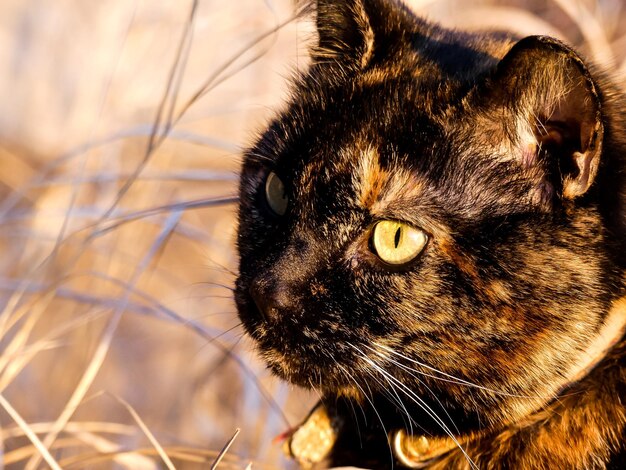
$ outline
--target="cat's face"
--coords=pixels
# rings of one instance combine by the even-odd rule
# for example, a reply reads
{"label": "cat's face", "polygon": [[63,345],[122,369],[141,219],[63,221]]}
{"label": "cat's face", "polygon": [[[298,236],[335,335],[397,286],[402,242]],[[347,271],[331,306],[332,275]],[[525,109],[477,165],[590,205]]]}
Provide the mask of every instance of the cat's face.
{"label": "cat's face", "polygon": [[[269,366],[278,376],[304,386],[356,396],[405,387],[429,402],[440,400],[447,406],[492,421],[509,419],[537,406],[565,383],[572,364],[593,337],[606,309],[602,224],[592,205],[574,201],[591,186],[601,144],[602,132],[582,65],[559,63],[566,72],[551,81],[567,80],[569,103],[587,103],[576,119],[566,116],[569,106],[545,102],[558,94],[551,89],[536,93],[537,101],[517,89],[509,68],[535,86],[540,81],[531,70],[517,71],[536,54],[545,59],[544,73],[553,72],[549,62],[564,60],[559,44],[535,39],[504,56],[513,43],[508,39],[483,41],[470,37],[459,38],[419,23],[403,8],[364,1],[348,12],[330,2],[319,2],[320,47],[310,71],[296,85],[292,101],[246,155],[241,177],[238,244],[241,258],[235,297],[242,322]],[[419,49],[436,43],[442,48],[435,59]],[[341,44],[348,49],[332,49],[334,35],[351,33]],[[351,26],[331,29],[342,13]],[[586,170],[571,154],[577,151]],[[529,121],[531,114],[542,122]]]}

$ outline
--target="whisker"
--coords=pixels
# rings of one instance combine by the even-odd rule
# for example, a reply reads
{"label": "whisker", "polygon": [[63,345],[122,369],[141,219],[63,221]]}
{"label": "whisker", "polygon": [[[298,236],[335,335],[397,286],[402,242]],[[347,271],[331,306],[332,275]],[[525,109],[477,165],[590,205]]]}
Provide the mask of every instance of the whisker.
{"label": "whisker", "polygon": [[[386,437],[389,435],[381,416],[373,402],[373,394],[368,384],[366,383],[369,391],[372,398],[366,394],[363,388],[345,368],[344,366],[335,361],[338,367],[342,369],[348,376],[352,378],[354,382],[363,394],[364,398],[368,401],[377,417],[380,423],[384,433]],[[391,443],[389,443],[389,449],[391,460],[391,465],[393,468],[393,453]]]}
{"label": "whisker", "polygon": [[311,377],[309,377],[308,380],[309,384],[311,388],[317,395],[319,400],[321,401],[323,400],[323,396],[319,389],[315,385]]}
{"label": "whisker", "polygon": [[230,286],[223,284],[215,282],[207,281],[200,281],[192,284],[192,286],[197,287],[204,286],[217,287],[225,289],[234,293],[235,289],[233,286]]}
{"label": "whisker", "polygon": [[380,385],[380,389],[383,394],[392,404],[396,404],[404,413],[409,422],[405,422],[412,431],[413,424],[415,424],[422,429],[420,425],[412,418],[406,407],[404,403],[398,394],[395,388],[392,384],[388,384],[390,385],[391,392],[387,390],[383,383],[380,382],[376,376],[372,374],[369,370],[365,370],[371,378]]}
{"label": "whisker", "polygon": [[438,377],[427,374],[422,373],[416,369],[412,369],[396,361],[387,358],[378,351],[366,345],[369,349],[378,354],[383,358],[390,361],[393,364],[408,372],[417,382],[429,392],[437,402],[452,424],[457,432],[459,434],[459,430],[452,418],[440,400],[437,395],[426,383],[414,374],[414,372],[419,374],[437,379],[447,382],[452,382],[451,380],[443,379],[439,379]]}
{"label": "whisker", "polygon": [[368,370],[365,370],[368,374],[380,387],[380,389],[384,397],[388,399],[392,404],[396,405],[405,412],[404,413],[409,420],[408,425],[412,427],[412,423],[414,422],[405,406],[394,387],[391,385],[391,392],[387,390],[384,384],[380,382],[380,380]]}
{"label": "whisker", "polygon": [[[385,397],[393,404],[397,404],[398,407],[402,409],[403,413],[403,420],[405,415],[409,422],[405,421],[405,425],[408,425],[412,434],[414,424],[425,432],[426,432],[411,416],[406,407],[404,403],[398,394],[397,389],[393,384],[389,382],[387,378],[383,376],[383,378],[389,386],[391,392],[387,391],[384,383],[383,383],[373,374],[368,370],[368,374],[374,381],[380,385],[380,389]],[[390,393],[393,392],[393,395]]]}
{"label": "whisker", "polygon": [[[204,345],[203,344],[201,349],[202,349],[210,345],[215,341],[227,335],[241,326],[242,324],[243,323],[240,322],[216,335],[212,336],[211,340],[207,341]],[[240,336],[234,343],[232,347],[233,348],[239,343],[242,337],[241,334]]]}
{"label": "whisker", "polygon": [[374,362],[355,346],[350,343],[346,343],[355,349],[362,359],[366,361],[372,368],[383,376],[388,378],[398,386],[401,391],[417,405],[429,415],[454,442],[464,455],[470,465],[474,469],[479,469],[476,465],[443,420],[439,417],[425,401],[403,383],[394,377]]}
{"label": "whisker", "polygon": [[[356,409],[354,405],[353,400],[348,399],[347,402],[349,403],[357,430],[357,435],[359,439],[359,443],[362,448],[363,443],[361,431],[357,414]],[[358,388],[358,384],[355,378],[347,375],[343,369],[340,369],[340,371],[346,378],[348,383],[353,382]],[[367,418],[365,413],[362,407],[359,407],[364,420],[364,423],[367,427]],[[337,363],[336,359],[335,361],[336,365]]]}
{"label": "whisker", "polygon": [[269,163],[273,163],[274,159],[266,155],[261,154],[257,152],[249,151],[245,152],[248,157],[252,157],[256,161],[263,161]]}
{"label": "whisker", "polygon": [[545,398],[552,399],[554,396],[546,396],[548,397],[515,394],[489,388],[454,376],[402,354],[386,346],[379,343],[373,343],[378,347],[385,350],[394,355],[402,358],[408,361],[426,369],[442,375],[447,378],[443,378],[408,367],[386,356],[379,351],[368,346],[371,350],[381,357],[404,369],[405,370],[415,372],[421,375],[445,382],[468,386],[499,395],[515,398],[524,398],[528,399]]}
{"label": "whisker", "polygon": [[[395,400],[390,400],[393,402],[397,402],[401,405],[404,410],[406,415],[409,419],[409,423],[411,426],[411,433],[412,431],[412,425],[413,423],[425,433],[431,434],[427,431],[418,423],[411,417],[402,400],[398,397],[397,401]],[[396,388],[397,388],[394,384],[389,381],[385,374],[381,374],[386,381],[397,396]],[[382,390],[385,389],[384,385],[379,381],[375,375],[368,371],[369,375],[380,385]],[[373,361],[367,363],[379,372],[383,369]],[[355,346],[352,346],[365,358],[367,356]],[[447,416],[451,419],[449,415]]]}
{"label": "whisker", "polygon": [[[383,369],[375,365],[375,362],[370,364],[380,373],[384,376],[386,376],[392,381],[396,383],[404,393],[430,416],[454,442],[461,451],[472,468],[478,470],[478,468],[469,456],[463,447],[445,423],[423,399],[416,394],[405,385]],[[364,360],[369,361],[369,358],[363,357]]]}

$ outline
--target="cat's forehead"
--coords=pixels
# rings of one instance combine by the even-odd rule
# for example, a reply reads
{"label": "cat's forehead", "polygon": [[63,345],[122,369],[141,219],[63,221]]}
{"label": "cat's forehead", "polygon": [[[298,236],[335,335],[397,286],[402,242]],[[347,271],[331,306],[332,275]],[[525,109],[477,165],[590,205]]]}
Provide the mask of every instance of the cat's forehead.
{"label": "cat's forehead", "polygon": [[368,147],[361,152],[354,174],[353,183],[354,192],[358,206],[375,214],[384,212],[385,208],[392,202],[417,200],[423,195],[428,182],[416,172],[398,163],[394,169],[382,165],[379,151],[373,147]]}
{"label": "cat's forehead", "polygon": [[[428,204],[433,201],[428,192],[441,183],[429,175],[435,161],[441,163],[454,157],[445,149],[445,131],[430,111],[428,95],[417,97],[405,93],[400,100],[397,87],[378,86],[349,93],[338,92],[334,97],[328,97],[324,102],[300,103],[298,113],[287,113],[285,128],[288,141],[277,160],[277,168],[281,169],[292,190],[294,208],[298,209],[298,217],[319,223],[326,218],[333,218],[341,210],[345,216],[351,213],[364,213],[380,218],[402,216],[401,211],[391,212],[393,208],[418,208],[420,204]],[[294,122],[294,116],[303,116],[304,125]]]}
{"label": "cat's forehead", "polygon": [[[383,215],[389,205],[418,200],[424,193],[428,182],[415,169],[406,164],[406,159],[387,149],[390,154],[381,155],[382,150],[371,142],[361,142],[354,145],[344,146],[337,149],[333,164],[329,164],[322,159],[314,159],[303,168],[297,179],[298,190],[304,198],[315,198],[317,194],[326,197],[333,194],[341,205],[360,210],[366,210],[375,215]],[[334,191],[319,191],[325,187],[333,187]]]}
{"label": "cat's forehead", "polygon": [[457,212],[466,217],[481,212],[483,207],[498,200],[501,184],[485,176],[492,173],[496,181],[501,173],[482,171],[482,167],[492,165],[490,154],[472,145],[463,124],[466,111],[453,106],[458,97],[455,90],[440,86],[436,89],[427,82],[401,79],[372,85],[319,90],[296,101],[281,117],[273,128],[266,146],[275,154],[275,167],[292,191],[294,208],[308,208],[299,212],[298,217],[318,221],[339,211],[362,211],[381,218],[406,218],[412,213],[435,211]]}

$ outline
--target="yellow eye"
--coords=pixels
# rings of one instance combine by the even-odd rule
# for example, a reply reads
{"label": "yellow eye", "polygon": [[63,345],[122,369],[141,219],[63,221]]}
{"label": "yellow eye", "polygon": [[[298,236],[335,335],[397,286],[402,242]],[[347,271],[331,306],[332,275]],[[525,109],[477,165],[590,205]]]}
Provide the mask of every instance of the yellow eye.
{"label": "yellow eye", "polygon": [[391,265],[403,265],[415,259],[423,250],[428,240],[428,236],[422,231],[407,224],[395,221],[387,221],[378,222],[375,226],[372,235],[372,244],[376,253],[381,260]]}
{"label": "yellow eye", "polygon": [[288,198],[285,193],[285,187],[282,181],[274,172],[270,172],[267,178],[265,186],[266,199],[272,211],[279,215],[284,215],[287,209],[288,203]]}

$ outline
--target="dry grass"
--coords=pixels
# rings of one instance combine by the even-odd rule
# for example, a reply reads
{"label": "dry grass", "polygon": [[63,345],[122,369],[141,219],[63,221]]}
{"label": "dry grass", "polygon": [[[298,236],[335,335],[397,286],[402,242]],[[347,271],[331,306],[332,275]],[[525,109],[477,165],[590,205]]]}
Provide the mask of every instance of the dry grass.
{"label": "dry grass", "polygon": [[[234,208],[239,152],[285,96],[285,79],[293,69],[306,66],[306,44],[311,36],[310,24],[290,21],[293,14],[290,0],[185,1],[61,0],[3,0],[0,4],[0,244],[0,420],[3,464],[10,468],[28,468],[206,468],[215,462],[226,443],[235,437],[219,468],[282,467],[288,465],[271,439],[306,414],[315,397],[274,380],[256,360],[240,328],[230,294],[236,268]],[[412,1],[416,8],[450,25],[512,27],[521,34],[548,33],[562,37],[617,72],[626,72],[626,9],[619,0]]]}

